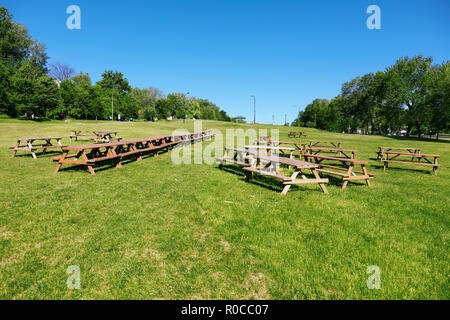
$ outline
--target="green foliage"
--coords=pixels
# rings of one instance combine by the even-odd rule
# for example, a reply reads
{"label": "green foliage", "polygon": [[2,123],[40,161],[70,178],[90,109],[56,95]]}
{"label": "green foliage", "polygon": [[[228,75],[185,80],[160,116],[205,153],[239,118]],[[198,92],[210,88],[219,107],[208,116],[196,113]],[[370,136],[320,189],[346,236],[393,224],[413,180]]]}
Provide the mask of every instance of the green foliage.
{"label": "green foliage", "polygon": [[301,112],[292,125],[311,127],[333,131],[344,132],[355,132],[360,129],[361,133],[375,132],[386,133],[406,129],[407,134],[416,133],[420,136],[424,132],[440,134],[438,133],[449,130],[449,82],[449,62],[438,65],[432,65],[432,58],[426,58],[419,55],[412,58],[405,57],[398,60],[384,72],[370,73],[361,77],[357,77],[342,85],[341,94],[336,97],[329,102],[324,99],[316,99]]}
{"label": "green foliage", "polygon": [[[230,117],[211,102],[194,98],[187,98],[184,94],[176,93],[170,94],[166,97],[157,89],[151,87],[147,89],[132,88],[127,80],[121,72],[108,70],[102,74],[102,79],[93,85],[89,75],[81,73],[69,79],[58,81],[46,75],[48,71],[46,66],[48,57],[45,52],[45,47],[30,37],[25,27],[12,21],[12,16],[5,7],[0,7],[0,112],[14,117],[19,116],[52,117],[67,116],[80,119],[107,119],[114,113],[115,119],[119,113],[122,119],[139,118],[139,110],[145,119],[152,120],[157,118],[164,119],[169,116],[177,118],[189,118],[231,121]],[[71,67],[64,65],[59,65],[69,71],[67,75],[74,72]],[[56,72],[50,72],[53,76]]]}

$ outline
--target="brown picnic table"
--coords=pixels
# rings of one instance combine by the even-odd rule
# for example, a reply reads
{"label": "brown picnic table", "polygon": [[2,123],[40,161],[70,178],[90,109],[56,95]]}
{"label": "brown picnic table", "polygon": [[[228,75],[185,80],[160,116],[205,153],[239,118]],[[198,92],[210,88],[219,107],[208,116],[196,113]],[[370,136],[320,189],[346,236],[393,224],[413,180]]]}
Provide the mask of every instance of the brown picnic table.
{"label": "brown picnic table", "polygon": [[[326,155],[310,154],[303,154],[306,161],[313,160],[319,167],[318,171],[325,174],[334,175],[342,178],[343,182],[342,189],[346,189],[348,182],[353,182],[356,180],[365,180],[368,187],[370,187],[370,181],[374,176],[374,174],[368,172],[366,168],[368,162],[366,161],[348,158],[331,156]],[[361,170],[356,170],[354,169],[358,164],[361,168]],[[323,163],[324,161],[328,162],[328,163]],[[331,165],[329,162],[333,163]]]}
{"label": "brown picnic table", "polygon": [[290,133],[289,131],[288,137],[291,138],[297,138],[306,137],[306,133],[305,135],[304,132],[300,131],[291,131]]}
{"label": "brown picnic table", "polygon": [[[284,187],[280,195],[284,195],[288,192],[292,185],[314,183],[318,184],[324,193],[328,193],[325,184],[330,181],[326,178],[321,178],[318,172],[319,165],[308,162],[282,157],[274,156],[245,148],[226,148],[227,150],[226,155],[222,158],[216,158],[220,169],[224,163],[230,163],[242,166],[244,171],[246,171],[246,180],[249,180],[252,176],[252,174],[259,174],[281,180]],[[281,174],[280,164],[295,168],[291,176],[285,176]],[[314,177],[312,178],[307,178],[303,172],[305,170],[310,170]],[[233,158],[228,158],[231,152],[233,154]],[[301,175],[301,179],[296,179],[299,174]]]}
{"label": "brown picnic table", "polygon": [[[13,150],[12,158],[13,156],[14,158],[18,151],[23,151],[30,152],[35,160],[37,159],[36,152],[38,150],[42,150],[44,154],[47,149],[57,148],[61,148],[63,146],[61,140],[63,139],[59,137],[32,137],[30,138],[18,138],[15,145],[8,148]],[[52,141],[56,142],[56,144],[53,144]],[[38,141],[38,144],[34,143]]]}
{"label": "brown picnic table", "polygon": [[273,153],[281,155],[289,155],[289,158],[293,158],[293,153],[296,149],[295,148],[287,147],[277,147],[266,145],[247,145],[243,148],[250,149],[262,150],[266,152],[270,155]]}
{"label": "brown picnic table", "polygon": [[383,153],[389,151],[394,151],[407,152],[411,154],[412,156],[412,160],[414,160],[414,156],[413,155],[421,153],[421,149],[420,148],[410,147],[378,147],[379,149],[377,152],[377,160],[379,160],[383,158]]}
{"label": "brown picnic table", "polygon": [[305,152],[308,154],[313,155],[321,153],[329,153],[341,155],[346,158],[348,158],[355,159],[355,155],[357,151],[358,150],[351,149],[347,149],[332,147],[308,147]]}
{"label": "brown picnic table", "polygon": [[[294,141],[279,141],[271,140],[269,141],[268,141],[267,145],[277,147],[285,145],[289,145],[294,147],[297,150],[302,152],[302,151],[306,149],[306,143],[302,142]],[[256,140],[255,144],[256,143],[258,145],[262,145],[262,144],[267,141]]]}
{"label": "brown picnic table", "polygon": [[123,138],[118,137],[117,135],[118,131],[107,131],[85,130],[72,130],[72,134],[69,136],[71,143],[73,140],[78,141],[80,137],[81,138],[85,140],[90,140],[94,142],[101,143],[107,143],[112,142],[115,140],[119,141]]}
{"label": "brown picnic table", "polygon": [[101,142],[103,143],[112,142],[116,139],[119,143],[122,139],[122,138],[117,136],[118,131],[99,131],[97,132],[93,132],[98,136],[95,138],[93,138],[93,141],[96,142]]}
{"label": "brown picnic table", "polygon": [[[438,161],[441,155],[433,154],[428,154],[405,152],[383,151],[383,156],[382,160],[384,167],[384,172],[390,163],[403,163],[417,165],[422,165],[429,166],[433,167],[434,175],[437,175],[437,171],[439,166]],[[402,160],[397,158],[406,158],[413,158],[410,160]],[[417,161],[414,160],[417,159]]]}
{"label": "brown picnic table", "polygon": [[145,154],[151,154],[158,156],[159,151],[169,150],[174,146],[184,141],[195,142],[200,138],[205,138],[212,134],[205,131],[199,132],[175,135],[168,135],[153,137],[130,140],[116,142],[92,144],[77,146],[68,146],[62,147],[63,156],[51,158],[57,165],[54,172],[57,173],[63,164],[81,165],[86,166],[91,174],[95,175],[94,166],[101,165],[110,162],[118,168],[122,167],[121,161],[134,156],[139,162]]}
{"label": "brown picnic table", "polygon": [[329,147],[342,148],[342,144],[341,142],[327,141],[316,141],[312,140],[310,141],[309,142],[309,147]]}

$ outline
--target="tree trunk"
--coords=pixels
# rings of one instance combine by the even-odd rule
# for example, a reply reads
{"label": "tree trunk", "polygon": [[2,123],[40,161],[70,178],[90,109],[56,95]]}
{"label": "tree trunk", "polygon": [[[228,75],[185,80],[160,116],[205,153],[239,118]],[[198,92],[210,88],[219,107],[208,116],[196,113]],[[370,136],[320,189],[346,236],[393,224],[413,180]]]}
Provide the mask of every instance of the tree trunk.
{"label": "tree trunk", "polygon": [[422,133],[421,128],[421,123],[417,122],[416,122],[418,130],[418,138],[421,138]]}

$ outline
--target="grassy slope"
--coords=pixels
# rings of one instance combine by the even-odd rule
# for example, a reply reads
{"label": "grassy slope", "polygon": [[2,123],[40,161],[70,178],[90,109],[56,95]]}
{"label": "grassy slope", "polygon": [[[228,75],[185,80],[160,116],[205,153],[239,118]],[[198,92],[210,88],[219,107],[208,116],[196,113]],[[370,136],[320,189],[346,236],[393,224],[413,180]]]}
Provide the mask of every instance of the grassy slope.
{"label": "grassy slope", "polygon": [[[350,184],[345,191],[340,190],[339,181],[331,180],[328,196],[318,191],[318,186],[293,187],[286,197],[279,196],[280,186],[275,182],[262,185],[244,181],[241,175],[217,169],[216,165],[174,165],[169,154],[98,172],[97,176],[91,176],[84,170],[66,170],[53,175],[54,165],[47,155],[34,160],[30,156],[11,158],[11,151],[7,149],[16,137],[52,135],[62,136],[67,144],[71,128],[117,129],[123,138],[144,137],[170,133],[183,123],[153,123],[57,122],[38,123],[0,119],[0,178],[0,297],[4,299],[71,298],[81,299],[110,298],[165,299],[198,298],[347,299],[449,298],[448,264],[450,147],[448,143],[329,133],[307,128],[308,139],[341,140],[344,147],[358,149],[358,158],[370,160],[370,171],[377,174],[370,189],[363,185]],[[378,145],[423,147],[423,152],[442,154],[441,165],[437,178],[430,174],[427,167],[393,165],[385,174],[374,157]],[[68,265],[80,265],[82,280],[81,290],[68,290],[66,286]],[[369,265],[378,265],[381,269],[381,290],[368,290],[366,269]],[[202,127],[222,129],[234,128],[238,125],[216,122],[204,122]],[[286,141],[289,128],[279,127],[282,139]],[[192,122],[184,126],[192,131]]]}

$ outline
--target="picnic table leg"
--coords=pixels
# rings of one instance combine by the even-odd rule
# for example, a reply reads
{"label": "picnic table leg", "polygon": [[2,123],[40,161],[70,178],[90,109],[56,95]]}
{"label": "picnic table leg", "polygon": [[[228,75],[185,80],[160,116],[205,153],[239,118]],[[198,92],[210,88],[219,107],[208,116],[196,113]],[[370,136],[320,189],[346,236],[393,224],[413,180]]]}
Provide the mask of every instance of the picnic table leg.
{"label": "picnic table leg", "polygon": [[66,157],[68,153],[67,151],[65,152],[63,152],[63,154],[61,158],[59,160],[55,169],[54,173],[57,173],[61,167],[63,163],[62,162]]}
{"label": "picnic table leg", "polygon": [[[327,194],[328,194],[328,191],[324,183],[319,183],[319,185],[324,193]],[[313,167],[312,172],[316,179],[320,179],[321,178],[319,174],[316,170],[316,168],[315,170]]]}
{"label": "picnic table leg", "polygon": [[367,177],[366,182],[368,187],[372,186],[371,185],[370,182],[369,175],[366,168],[364,164],[361,164],[361,167],[364,174]]}
{"label": "picnic table leg", "polygon": [[[291,184],[288,184],[287,186],[286,184],[281,193],[281,195],[286,195],[289,190],[291,186]],[[291,176],[291,180],[295,180],[297,176],[301,171],[298,171],[294,172]]]}
{"label": "picnic table leg", "polygon": [[[18,148],[20,145],[20,141],[17,141],[15,146],[14,147],[14,148]],[[17,150],[14,150],[12,155],[13,159],[16,155],[17,153]]]}
{"label": "picnic table leg", "polygon": [[[91,174],[91,175],[95,175],[95,172],[92,165],[87,165],[88,169]],[[83,150],[82,156],[85,162],[86,161],[87,163],[88,159],[88,158],[85,152]]]}
{"label": "picnic table leg", "polygon": [[437,157],[435,157],[434,160],[434,164],[433,169],[434,171],[434,175],[437,176],[438,164]]}
{"label": "picnic table leg", "polygon": [[[349,177],[352,173],[353,171],[353,167],[351,164],[348,169],[347,174]],[[346,188],[349,181],[347,180],[345,181],[344,182],[342,186],[342,189],[345,189]]]}
{"label": "picnic table leg", "polygon": [[34,141],[30,141],[27,143],[29,148],[30,148],[30,151],[34,159],[37,159],[37,157],[35,153],[32,148],[32,142]]}
{"label": "picnic table leg", "polygon": [[44,148],[47,146],[53,146],[50,140],[46,140],[46,145],[42,147],[44,147],[43,149],[43,152],[41,153],[45,154],[47,150],[47,148]]}

